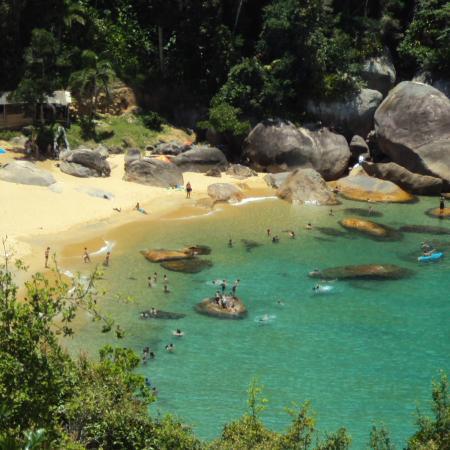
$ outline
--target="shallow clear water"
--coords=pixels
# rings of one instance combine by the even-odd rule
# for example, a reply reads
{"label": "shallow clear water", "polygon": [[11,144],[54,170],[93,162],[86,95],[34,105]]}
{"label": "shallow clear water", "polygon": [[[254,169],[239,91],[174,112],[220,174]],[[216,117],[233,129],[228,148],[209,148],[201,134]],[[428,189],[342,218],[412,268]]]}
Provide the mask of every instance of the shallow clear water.
{"label": "shallow clear water", "polygon": [[[103,299],[103,308],[119,322],[128,334],[117,344],[131,347],[140,353],[147,344],[157,352],[157,358],[139,369],[158,387],[159,400],[152,410],[175,413],[194,427],[199,436],[210,439],[218,435],[224,423],[239,417],[245,410],[246,390],[253,377],[257,377],[264,386],[264,394],[271,401],[263,419],[271,427],[282,429],[290,423],[284,407],[310,399],[317,416],[319,430],[331,431],[341,426],[347,427],[353,438],[354,448],[364,448],[372,424],[382,422],[390,429],[394,442],[400,446],[413,431],[416,406],[428,411],[432,379],[437,377],[439,369],[449,370],[450,256],[432,264],[419,264],[420,242],[430,238],[450,243],[450,236],[406,234],[398,241],[380,242],[346,232],[337,237],[317,231],[318,226],[344,231],[336,221],[347,216],[344,210],[350,207],[368,208],[364,203],[348,202],[334,209],[336,215],[328,216],[328,208],[296,207],[271,199],[266,201],[230,207],[211,215],[187,220],[166,220],[137,227],[107,239],[118,239],[103,283],[110,293]],[[325,294],[313,294],[314,282],[306,275],[311,269],[361,263],[392,263],[415,270],[413,278],[393,281],[334,282],[332,291]],[[213,268],[195,275],[167,272],[144,259],[138,250],[148,248],[174,248],[197,243],[211,246]],[[193,305],[216,292],[210,281],[224,278],[231,281],[241,278],[238,294],[250,311],[246,320],[227,321],[197,315]],[[374,209],[384,215],[373,220],[395,227],[405,224],[425,224],[450,228],[450,223],[425,216],[424,211],[435,205],[435,199],[423,199],[415,205],[376,205]],[[71,350],[94,350],[112,340],[112,336],[99,334],[98,326],[81,322],[78,335],[67,344]],[[178,321],[139,320],[139,312],[152,306],[165,310],[185,313],[186,317]],[[263,244],[248,253],[239,239],[251,239]],[[281,237],[280,244],[272,244],[264,232],[269,227]],[[151,290],[145,279],[155,271],[159,273],[159,284]],[[270,324],[260,325],[254,319],[265,313],[276,316]],[[164,273],[168,274],[172,293],[163,294],[161,280]],[[134,302],[125,303],[116,299],[119,294],[134,296]],[[165,353],[164,345],[174,342],[177,350],[172,354]],[[182,338],[175,338],[170,333],[180,327],[187,334]],[[298,238],[291,241],[283,230],[294,229]],[[233,249],[226,246],[230,236],[235,242]],[[310,221],[315,228],[308,232],[304,227]],[[285,306],[276,303],[281,298]]]}

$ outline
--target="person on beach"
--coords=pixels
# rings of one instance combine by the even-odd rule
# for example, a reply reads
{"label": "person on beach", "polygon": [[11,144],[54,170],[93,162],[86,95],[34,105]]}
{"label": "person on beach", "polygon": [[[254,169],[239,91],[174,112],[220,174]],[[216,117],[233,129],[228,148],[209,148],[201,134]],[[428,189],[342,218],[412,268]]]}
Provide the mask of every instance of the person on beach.
{"label": "person on beach", "polygon": [[240,279],[237,279],[234,283],[232,287],[232,297],[235,298],[236,298],[236,291],[240,283]]}
{"label": "person on beach", "polygon": [[439,210],[440,210],[439,213],[441,215],[443,215],[445,207],[445,198],[442,194],[440,197]]}
{"label": "person on beach", "polygon": [[50,247],[47,247],[45,251],[45,268],[48,268],[48,262],[50,251]]}
{"label": "person on beach", "polygon": [[84,263],[90,263],[91,261],[91,260],[86,247],[85,246],[84,251],[83,257]]}
{"label": "person on beach", "polygon": [[137,202],[135,207],[135,211],[136,210],[139,212],[143,214],[147,214],[147,211],[144,209],[140,207],[140,203],[138,202]]}
{"label": "person on beach", "polygon": [[121,212],[121,208],[115,207],[114,206],[113,210],[119,212],[120,213]]}
{"label": "person on beach", "polygon": [[233,247],[233,242],[231,238],[230,238],[228,242],[228,247],[231,248]]}
{"label": "person on beach", "polygon": [[109,266],[110,258],[110,253],[109,250],[106,254],[105,259],[103,263],[103,266],[107,267]]}
{"label": "person on beach", "polygon": [[189,199],[191,197],[192,187],[189,181],[188,181],[186,185],[186,198]]}

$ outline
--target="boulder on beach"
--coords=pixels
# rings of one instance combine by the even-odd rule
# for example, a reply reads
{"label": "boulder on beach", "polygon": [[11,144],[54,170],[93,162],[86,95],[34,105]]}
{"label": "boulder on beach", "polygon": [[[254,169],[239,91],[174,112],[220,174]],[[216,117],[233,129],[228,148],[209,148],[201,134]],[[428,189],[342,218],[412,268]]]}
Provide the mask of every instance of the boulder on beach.
{"label": "boulder on beach", "polygon": [[173,163],[179,167],[181,171],[201,172],[204,173],[213,168],[218,168],[224,170],[228,165],[227,159],[222,151],[215,147],[203,146],[192,146],[192,149],[180,154],[173,158]]}
{"label": "boulder on beach", "polygon": [[277,189],[284,183],[291,172],[281,172],[279,173],[269,173],[264,176],[263,179],[269,187],[276,189]]}
{"label": "boulder on beach", "polygon": [[392,280],[404,278],[411,276],[413,272],[411,270],[390,264],[366,264],[364,265],[356,265],[342,266],[320,270],[316,270],[309,273],[309,277],[329,280],[336,279],[341,279],[356,280],[360,279],[377,280]]}
{"label": "boulder on beach", "polygon": [[375,237],[382,238],[388,237],[390,234],[390,230],[386,227],[382,225],[369,220],[366,220],[358,218],[350,217],[351,218],[346,218],[340,221],[340,225],[349,230],[357,231],[363,234]]}
{"label": "boulder on beach", "polygon": [[215,302],[214,298],[209,298],[204,300],[196,305],[195,309],[198,313],[212,317],[223,319],[244,319],[247,315],[247,310],[241,299],[230,297],[225,297],[226,301],[234,305],[232,308],[224,308]]}
{"label": "boulder on beach", "polygon": [[448,184],[450,180],[450,99],[440,91],[427,84],[405,81],[400,83],[391,91],[377,110],[375,116],[375,128],[378,146],[382,152],[390,157],[392,161],[407,169],[411,172],[441,178]]}
{"label": "boulder on beach", "polygon": [[220,178],[222,176],[220,168],[216,167],[213,168],[208,170],[205,174],[207,176]]}
{"label": "boulder on beach", "polygon": [[152,262],[161,263],[159,262],[179,260],[192,258],[193,256],[192,252],[186,249],[182,250],[175,250],[157,249],[152,250],[144,251],[141,252],[146,259]]}
{"label": "boulder on beach", "polygon": [[181,153],[183,153],[191,149],[191,145],[182,143],[178,141],[172,141],[166,142],[156,144],[152,150],[152,154],[159,155],[168,155],[175,156]]}
{"label": "boulder on beach", "polygon": [[342,178],[334,182],[328,184],[334,189],[338,189],[340,194],[349,199],[353,200],[366,201],[383,202],[402,203],[414,201],[415,197],[405,191],[395,184],[389,181],[383,180],[365,175],[356,175]]}
{"label": "boulder on beach", "polygon": [[240,164],[231,164],[228,168],[226,172],[227,175],[230,175],[237,178],[246,178],[254,176],[257,176],[257,172],[246,166],[244,166]]}
{"label": "boulder on beach", "polygon": [[335,195],[328,187],[319,173],[312,169],[297,169],[289,175],[277,191],[277,196],[282,199],[287,200],[293,203],[315,205],[335,205],[339,203]]}
{"label": "boulder on beach", "polygon": [[42,169],[39,169],[34,163],[27,161],[12,161],[0,167],[0,180],[20,184],[42,186],[49,186],[55,183],[56,181],[52,173]]}
{"label": "boulder on beach", "polygon": [[100,149],[98,150],[94,150],[81,147],[74,150],[68,150],[60,153],[60,158],[61,162],[60,167],[61,171],[70,175],[80,177],[97,176],[95,177],[109,176],[111,172],[111,168],[107,160],[107,153]]}
{"label": "boulder on beach", "polygon": [[211,268],[213,265],[212,261],[198,258],[189,258],[191,259],[186,259],[167,261],[162,262],[161,266],[166,269],[172,271],[186,273],[198,273],[204,270]]}
{"label": "boulder on beach", "polygon": [[238,187],[228,183],[215,183],[208,186],[207,191],[208,194],[214,202],[236,202],[241,200],[244,198],[244,194],[242,192]]}
{"label": "boulder on beach", "polygon": [[416,174],[393,162],[387,163],[377,163],[363,162],[362,166],[368,175],[381,179],[391,181],[410,193],[421,195],[432,195],[441,194],[443,187],[443,182],[440,178],[424,175]]}
{"label": "boulder on beach", "polygon": [[350,151],[346,139],[342,136],[332,132],[325,127],[315,132],[305,128],[298,128],[292,122],[275,119],[258,123],[249,134],[245,141],[243,155],[254,168],[269,170],[274,167],[280,171],[299,168],[312,168],[316,170],[327,180],[339,178],[346,171],[350,155]]}
{"label": "boulder on beach", "polygon": [[319,120],[326,126],[333,126],[343,130],[343,133],[350,138],[352,136],[356,134],[365,138],[373,127],[373,121],[375,112],[384,97],[379,91],[371,89],[361,89],[360,92],[354,94],[346,99],[334,101],[309,101],[307,104],[307,112]]}
{"label": "boulder on beach", "polygon": [[172,187],[184,184],[183,175],[180,169],[174,164],[170,162],[154,158],[138,158],[126,163],[125,168],[124,180],[157,187],[164,187],[162,188]]}

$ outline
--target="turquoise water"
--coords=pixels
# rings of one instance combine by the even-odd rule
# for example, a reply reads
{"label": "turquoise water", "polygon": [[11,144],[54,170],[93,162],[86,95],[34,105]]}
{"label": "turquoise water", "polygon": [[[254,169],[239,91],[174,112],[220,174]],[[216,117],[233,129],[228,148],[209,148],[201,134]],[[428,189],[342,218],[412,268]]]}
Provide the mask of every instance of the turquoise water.
{"label": "turquoise water", "polygon": [[[413,431],[416,407],[428,412],[432,380],[442,368],[449,372],[450,255],[437,263],[419,265],[420,241],[432,238],[450,244],[450,236],[406,234],[398,241],[381,242],[348,233],[336,237],[320,232],[316,227],[328,227],[340,232],[339,219],[346,217],[345,208],[368,206],[362,203],[348,202],[334,209],[336,215],[328,216],[328,208],[294,207],[276,199],[225,208],[212,215],[186,220],[164,220],[103,237],[118,239],[103,285],[110,291],[102,302],[104,310],[114,317],[126,331],[126,338],[115,343],[133,348],[140,353],[147,344],[157,352],[157,358],[139,369],[158,387],[159,399],[151,411],[172,412],[194,427],[199,436],[210,439],[218,435],[225,423],[242,415],[246,406],[246,390],[253,377],[257,377],[264,388],[264,395],[270,400],[268,410],[263,413],[264,422],[276,429],[282,429],[290,423],[284,407],[310,400],[317,415],[319,430],[331,431],[345,425],[353,437],[353,448],[365,448],[372,423],[383,422],[390,430],[395,444],[400,446]],[[313,294],[314,282],[306,275],[311,269],[361,263],[392,263],[415,270],[413,278],[393,281],[334,282],[330,294]],[[212,246],[213,268],[195,275],[167,272],[144,259],[139,250],[147,248],[176,248],[195,243]],[[249,318],[239,321],[218,320],[199,315],[193,310],[194,304],[216,292],[210,281],[224,278],[231,281],[241,278],[238,294],[249,308]],[[384,216],[373,220],[395,227],[405,224],[424,224],[450,227],[450,223],[425,216],[424,211],[436,204],[434,199],[423,199],[415,205],[376,205],[375,210]],[[98,327],[87,322],[81,324],[76,338],[67,343],[71,350],[94,350],[114,339],[98,332]],[[139,312],[152,306],[165,310],[185,313],[186,317],[178,321],[139,320]],[[154,272],[168,275],[172,293],[163,294],[161,281],[153,290],[147,287],[146,277]],[[263,245],[248,252],[239,239],[253,239]],[[264,232],[268,227],[281,237],[280,244],[272,244]],[[254,319],[264,314],[276,316],[270,324],[260,325]],[[120,294],[134,296],[134,301],[126,303],[117,299]],[[285,229],[294,229],[298,235],[295,240],[288,239]],[[181,339],[170,334],[179,327],[187,334]],[[176,343],[174,354],[163,351],[168,342]],[[233,249],[226,246],[230,236],[235,242]],[[304,229],[309,221],[315,226],[311,232]],[[280,298],[285,306],[276,303]]]}

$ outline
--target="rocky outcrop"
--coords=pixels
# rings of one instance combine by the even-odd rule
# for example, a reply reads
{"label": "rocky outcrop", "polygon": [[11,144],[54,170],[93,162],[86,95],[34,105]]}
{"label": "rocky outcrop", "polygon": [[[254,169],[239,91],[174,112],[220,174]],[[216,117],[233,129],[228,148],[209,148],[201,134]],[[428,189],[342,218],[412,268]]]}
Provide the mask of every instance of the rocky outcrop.
{"label": "rocky outcrop", "polygon": [[0,167],[0,180],[6,181],[19,184],[42,186],[49,186],[55,183],[56,181],[52,174],[45,170],[37,168],[35,164],[27,161],[13,161]]}
{"label": "rocky outcrop", "polygon": [[349,230],[357,231],[364,234],[374,237],[382,238],[390,236],[390,230],[384,226],[371,221],[358,218],[350,218],[346,218],[340,221],[340,225]]}
{"label": "rocky outcrop", "polygon": [[257,176],[257,172],[256,172],[250,168],[249,167],[238,164],[233,164],[228,167],[228,168],[226,172],[227,175],[230,175],[237,178],[246,178],[254,176]]}
{"label": "rocky outcrop", "polygon": [[335,194],[330,190],[319,173],[312,169],[298,169],[291,173],[277,191],[277,196],[293,203],[315,205],[335,205],[339,203],[336,198]]}
{"label": "rocky outcrop", "polygon": [[134,161],[139,160],[141,159],[142,155],[142,153],[140,149],[136,148],[131,148],[126,151],[124,158],[125,168],[126,170],[127,165]]}
{"label": "rocky outcrop", "polygon": [[394,265],[388,264],[369,264],[365,265],[356,265],[344,266],[313,271],[309,273],[310,277],[329,280],[334,279],[341,279],[356,280],[360,279],[377,280],[389,280],[405,278],[413,275],[411,270]]}
{"label": "rocky outcrop", "polygon": [[191,145],[181,143],[177,141],[172,141],[170,142],[157,144],[152,150],[152,154],[161,155],[170,155],[175,156],[185,152],[191,149]]}
{"label": "rocky outcrop", "polygon": [[440,91],[426,84],[414,82],[402,82],[392,90],[377,110],[375,116],[375,127],[378,145],[381,151],[390,157],[392,161],[404,167],[414,173],[438,177],[444,180],[446,184],[450,183],[450,123],[450,100]]}
{"label": "rocky outcrop", "polygon": [[210,298],[204,300],[196,305],[195,309],[198,313],[213,317],[224,319],[240,319],[245,318],[247,314],[247,310],[245,306],[241,300],[237,298],[225,297],[226,302],[233,305],[233,307],[227,308],[228,307],[223,307],[217,304],[214,299]]}
{"label": "rocky outcrop", "polygon": [[443,188],[443,181],[439,178],[425,175],[421,175],[413,173],[401,166],[395,163],[373,163],[363,162],[362,165],[367,174],[374,177],[393,182],[408,192],[420,195],[431,195],[441,193]]}
{"label": "rocky outcrop", "polygon": [[316,170],[327,180],[337,179],[346,171],[350,155],[350,151],[346,139],[342,136],[324,128],[317,131],[312,131],[305,128],[298,128],[290,122],[277,119],[263,121],[256,125],[245,140],[243,156],[257,169],[269,169],[274,166],[283,170],[299,168],[312,168]]}
{"label": "rocky outcrop", "polygon": [[221,174],[221,170],[219,168],[215,167],[215,168],[210,169],[204,174],[207,176],[214,177],[218,177],[219,179],[222,175]]}
{"label": "rocky outcrop", "polygon": [[379,179],[364,175],[355,175],[346,177],[334,182],[328,183],[333,189],[338,189],[340,194],[349,199],[363,201],[386,202],[410,202],[414,200],[414,196],[408,193],[392,182]]}
{"label": "rocky outcrop", "polygon": [[366,82],[368,88],[381,92],[385,96],[394,85],[396,78],[396,73],[395,68],[390,58],[385,55],[385,56],[369,58],[363,65],[361,76]]}
{"label": "rocky outcrop", "polygon": [[283,184],[291,173],[292,172],[279,172],[281,173],[272,174],[270,173],[264,176],[263,178],[267,185],[270,187],[277,189]]}
{"label": "rocky outcrop", "polygon": [[187,249],[179,250],[153,249],[155,250],[143,251],[142,253],[145,258],[150,261],[160,263],[160,262],[171,261],[186,259],[192,258],[193,256],[192,252]]}
{"label": "rocky outcrop", "polygon": [[373,127],[373,120],[376,109],[380,104],[383,98],[382,94],[378,91],[370,89],[362,89],[360,92],[352,95],[347,99],[339,101],[325,101],[319,102],[310,100],[307,104],[307,111],[318,119],[326,126],[334,127],[340,129],[346,136],[350,137],[356,134],[365,138],[369,132]]}
{"label": "rocky outcrop", "polygon": [[95,176],[99,177],[104,176],[109,176],[111,171],[110,165],[107,161],[108,152],[105,153],[103,150],[94,150],[86,148],[79,148],[74,150],[65,151],[60,154],[60,158],[61,162],[60,167],[61,171],[70,175],[81,177]]}
{"label": "rocky outcrop", "polygon": [[125,162],[125,169],[124,180],[157,187],[173,187],[184,184],[183,175],[180,169],[174,164],[168,161],[165,161],[154,158],[146,158],[144,157]]}
{"label": "rocky outcrop", "polygon": [[186,273],[198,273],[213,266],[212,261],[203,259],[195,258],[187,259],[167,261],[161,263],[161,266],[166,269],[172,271]]}
{"label": "rocky outcrop", "polygon": [[217,148],[204,146],[205,147],[193,146],[192,149],[178,155],[173,159],[173,163],[179,167],[183,171],[201,172],[203,173],[213,168],[226,169],[228,162],[223,152]]}
{"label": "rocky outcrop", "polygon": [[355,135],[354,135],[351,140],[349,146],[351,154],[354,159],[358,159],[359,155],[369,155],[369,148],[366,142],[361,136]]}
{"label": "rocky outcrop", "polygon": [[237,187],[231,184],[227,183],[215,183],[208,186],[207,191],[208,194],[214,202],[236,202],[242,200],[244,196],[241,190]]}

